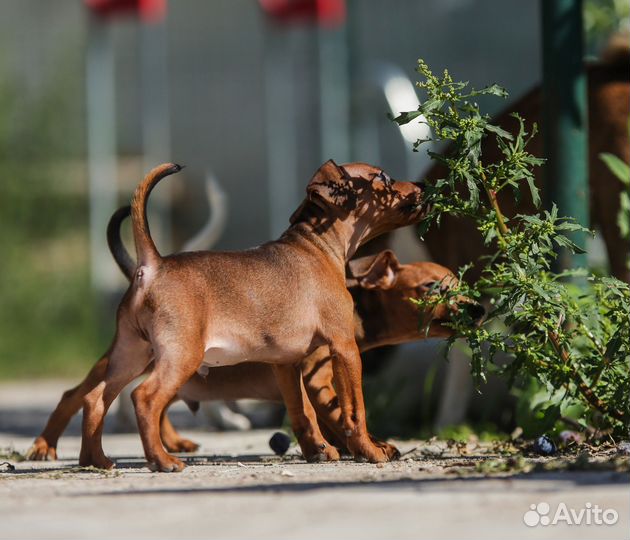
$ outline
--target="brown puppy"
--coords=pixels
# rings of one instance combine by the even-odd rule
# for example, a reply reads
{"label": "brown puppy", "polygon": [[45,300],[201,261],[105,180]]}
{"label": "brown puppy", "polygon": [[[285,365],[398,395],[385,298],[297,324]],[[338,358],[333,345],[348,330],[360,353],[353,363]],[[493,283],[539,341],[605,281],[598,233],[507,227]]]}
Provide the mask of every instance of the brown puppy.
{"label": "brown puppy", "polygon": [[[485,314],[483,307],[463,298],[455,306],[441,305],[435,311],[421,313],[409,300],[422,297],[434,290],[436,294],[457,284],[457,278],[446,268],[433,263],[400,264],[392,251],[387,250],[378,254],[350,261],[346,283],[355,303],[355,334],[360,351],[364,351],[386,345],[405,343],[429,337],[449,337],[453,332],[447,325],[454,310],[467,309],[473,323],[478,323]],[[187,401],[252,398],[279,401],[281,396],[270,368],[264,364],[253,363],[236,366],[214,368],[206,379],[196,374],[179,390],[178,396]],[[345,438],[338,399],[333,384],[333,364],[327,348],[322,346],[301,362],[305,389],[317,415],[320,426],[326,428],[328,440],[343,448]],[[183,452],[190,448],[190,441],[179,437],[165,416],[162,425],[162,436],[165,444]],[[321,451],[302,437],[300,443],[306,459],[314,460],[322,459]],[[398,452],[395,448],[372,438],[377,444],[387,447],[392,456]]]}
{"label": "brown puppy", "polygon": [[[346,283],[355,304],[355,337],[361,351],[389,344],[403,343],[428,337],[446,337],[451,335],[451,330],[443,324],[451,318],[448,311],[425,313],[422,318],[428,326],[428,332],[419,332],[419,311],[408,299],[424,297],[439,282],[439,290],[456,284],[456,277],[447,269],[437,264],[425,262],[400,264],[393,252],[388,250],[378,254],[353,260],[348,263]],[[212,368],[206,378],[196,374],[178,391],[178,397],[190,403],[208,400],[256,399],[281,401],[282,397],[271,366],[261,363],[244,363],[238,365]],[[341,415],[332,380],[332,362],[326,348],[322,347],[304,360],[302,366],[305,387],[311,402],[315,408],[320,426],[327,429],[336,445],[343,447],[343,428],[340,421]],[[69,420],[80,408],[84,395],[104,378],[105,368],[100,362],[90,372],[88,376],[80,385],[64,394],[42,433],[35,441],[27,455],[28,459],[40,460],[55,459],[57,442]],[[108,227],[108,242],[114,258],[125,275],[132,276],[135,264],[122,244],[119,231],[122,220],[129,214],[129,206],[114,213]],[[166,449],[173,452],[190,452],[197,449],[196,443],[180,437],[164,414],[161,423],[161,438]],[[308,461],[322,459],[322,451],[311,443],[303,440],[304,455]],[[475,320],[483,316],[483,308],[463,302]]]}
{"label": "brown puppy", "polygon": [[[378,235],[401,226],[418,222],[421,218],[421,188],[414,183],[393,181],[381,170],[363,163],[340,166],[329,160],[317,172],[307,187],[307,197],[291,219],[291,226],[279,240],[248,251],[229,253],[196,252],[161,258],[149,234],[146,212],[147,196],[160,179],[181,169],[171,163],[153,169],[137,189],[132,202],[132,218],[138,265],[132,282],[118,310],[116,338],[103,360],[108,363],[105,379],[85,396],[80,464],[108,468],[114,465],[103,453],[101,442],[104,414],[121,389],[154,362],[152,373],[132,394],[140,433],[149,467],[162,471],[182,470],[184,463],[165,452],[160,439],[159,422],[164,410],[183,384],[202,366],[229,365],[249,361],[275,362],[274,371],[290,415],[303,413],[304,407],[298,361],[323,345],[329,346],[342,413],[346,446],[356,458],[377,462],[387,460],[387,451],[371,442],[367,432],[361,385],[361,363],[354,335],[352,298],[345,287],[344,265],[361,244]],[[324,449],[327,445],[315,425],[312,437]]]}

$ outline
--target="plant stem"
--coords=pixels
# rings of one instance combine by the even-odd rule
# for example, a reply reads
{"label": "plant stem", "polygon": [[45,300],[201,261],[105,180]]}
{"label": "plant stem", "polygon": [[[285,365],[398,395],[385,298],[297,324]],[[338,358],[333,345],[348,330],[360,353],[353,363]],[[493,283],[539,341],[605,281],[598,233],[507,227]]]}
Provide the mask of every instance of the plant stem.
{"label": "plant stem", "polygon": [[569,426],[577,430],[585,431],[591,436],[595,434],[597,430],[591,426],[587,425],[585,426],[581,424],[573,419],[565,416],[560,416],[560,420]]}
{"label": "plant stem", "polygon": [[[573,376],[576,380],[576,386],[585,399],[594,407],[602,412],[606,413],[618,420],[623,422],[626,421],[626,415],[621,411],[617,409],[609,408],[607,404],[601,400],[585,382],[575,368],[571,367]],[[561,346],[558,334],[551,330],[548,335],[554,349],[561,358],[565,364],[569,365],[570,359],[568,352]]]}
{"label": "plant stem", "polygon": [[[482,182],[485,192],[492,207],[495,212],[497,223],[497,233],[499,240],[504,247],[505,245],[505,236],[510,233],[505,223],[505,220],[497,200],[496,190],[490,188],[487,178],[482,169],[481,174]],[[481,163],[480,168],[481,170]]]}
{"label": "plant stem", "polygon": [[485,187],[492,206],[495,211],[497,218],[497,222],[498,228],[502,236],[506,236],[509,232],[504,220],[504,217],[500,209],[496,195],[496,191],[492,189]]}
{"label": "plant stem", "polygon": [[[557,332],[553,331],[548,331],[548,337],[555,351],[566,365],[570,366],[577,388],[584,398],[595,408],[601,412],[605,413],[622,422],[626,422],[627,418],[623,411],[609,407],[606,403],[602,401],[584,381],[582,377],[571,363],[571,359],[569,353],[561,344]],[[500,243],[505,247],[505,236],[509,235],[509,230],[506,224],[497,199],[495,190],[491,189],[487,180],[485,173],[481,170],[482,183],[489,201],[495,213],[497,222],[497,232]]]}

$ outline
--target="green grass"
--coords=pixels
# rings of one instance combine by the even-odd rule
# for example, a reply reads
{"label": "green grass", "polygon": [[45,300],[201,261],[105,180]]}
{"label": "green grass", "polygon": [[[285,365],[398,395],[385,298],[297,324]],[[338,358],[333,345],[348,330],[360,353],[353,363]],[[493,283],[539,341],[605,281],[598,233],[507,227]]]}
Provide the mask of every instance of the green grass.
{"label": "green grass", "polygon": [[20,77],[21,71],[14,71],[0,59],[0,379],[54,376],[76,376],[92,365],[103,350],[111,333],[113,317],[100,308],[89,283],[87,175],[85,165],[85,120],[83,114],[83,58],[76,43],[61,40],[54,51],[57,69],[51,71],[37,92],[29,92]]}
{"label": "green grass", "polygon": [[441,429],[437,434],[438,439],[453,440],[459,442],[467,442],[473,439],[483,442],[490,442],[504,440],[508,440],[508,435],[498,430],[495,424],[487,423],[472,426],[468,424],[462,424],[450,426]]}
{"label": "green grass", "polygon": [[87,204],[80,196],[61,196],[53,192],[49,198],[35,198],[26,189],[19,193],[6,193],[0,205],[0,251],[3,255],[0,290],[0,379],[14,378],[76,375],[93,363],[104,345],[102,336],[110,329],[99,326],[97,303],[89,283],[88,269]]}

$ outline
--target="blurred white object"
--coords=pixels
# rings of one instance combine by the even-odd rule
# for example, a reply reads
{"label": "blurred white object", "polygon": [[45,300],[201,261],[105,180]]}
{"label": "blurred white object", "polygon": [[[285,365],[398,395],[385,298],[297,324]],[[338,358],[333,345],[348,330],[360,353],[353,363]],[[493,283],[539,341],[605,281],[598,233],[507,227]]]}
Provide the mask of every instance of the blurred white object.
{"label": "blurred white object", "polygon": [[227,219],[227,196],[220,186],[218,182],[211,173],[207,173],[205,184],[206,193],[209,206],[209,219],[201,230],[194,236],[185,243],[181,251],[186,252],[204,250],[209,250],[217,243],[225,228],[225,224]]}
{"label": "blurred white object", "polygon": [[464,422],[470,401],[473,388],[472,377],[470,371],[470,357],[463,349],[456,345],[450,350],[444,385],[440,397],[438,410],[434,425],[434,429],[437,431],[448,426],[458,425]]}
{"label": "blurred white object", "polygon": [[[376,63],[371,71],[374,83],[382,92],[391,114],[395,118],[404,112],[417,111],[420,105],[419,99],[413,82],[401,68],[394,64],[388,63]],[[419,115],[410,122],[406,124],[398,126],[405,149],[407,176],[411,178],[417,178],[420,171],[424,169],[428,159],[425,153],[414,151],[414,143],[418,140],[428,140],[431,136],[431,131],[423,115]]]}
{"label": "blurred white object", "polygon": [[[403,112],[416,111],[420,107],[420,102],[415,91],[413,84],[404,74],[397,74],[389,71],[383,82],[383,89],[391,113],[395,118]],[[401,134],[405,141],[411,146],[419,139],[423,140],[427,139],[431,136],[431,132],[424,116],[422,114],[407,124],[399,126]]]}
{"label": "blurred white object", "polygon": [[224,401],[210,401],[201,403],[201,410],[210,425],[221,430],[232,431],[242,431],[251,429],[252,425],[248,417],[243,414],[233,411]]}

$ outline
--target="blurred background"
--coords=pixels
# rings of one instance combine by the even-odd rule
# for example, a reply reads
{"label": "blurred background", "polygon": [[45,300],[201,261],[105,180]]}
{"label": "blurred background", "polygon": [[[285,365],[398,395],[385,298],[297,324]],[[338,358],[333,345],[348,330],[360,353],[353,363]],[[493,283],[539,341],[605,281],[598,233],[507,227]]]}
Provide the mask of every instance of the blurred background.
{"label": "blurred background", "polygon": [[[329,157],[341,162],[360,160],[380,165],[394,177],[416,179],[430,166],[424,152],[412,153],[410,143],[421,131],[401,132],[386,115],[416,108],[414,67],[421,56],[437,71],[447,66],[456,78],[478,86],[499,82],[516,99],[542,80],[540,3],[517,0],[330,0],[317,2],[281,0],[164,0],[76,1],[3,0],[0,13],[0,379],[62,377],[79,380],[107,346],[112,334],[115,306],[126,284],[108,253],[104,228],[114,208],[127,203],[136,184],[150,167],[169,160],[188,165],[183,173],[159,185],[151,199],[150,220],[162,254],[177,250],[205,224],[211,212],[205,189],[207,177],[213,177],[225,194],[225,225],[215,249],[244,249],[279,235],[301,200],[310,175]],[[418,375],[405,391],[390,368],[388,392],[396,398],[374,397],[373,410],[384,404],[414,411],[414,423],[430,422],[437,410],[444,369],[436,345],[418,344],[394,352],[415,362]],[[628,1],[587,0],[584,14],[587,55],[596,59],[613,33],[628,30]],[[401,261],[420,260],[429,256],[409,231],[392,240]],[[489,114],[506,105],[496,100],[487,104]],[[400,372],[408,379],[408,361],[399,359]]]}

